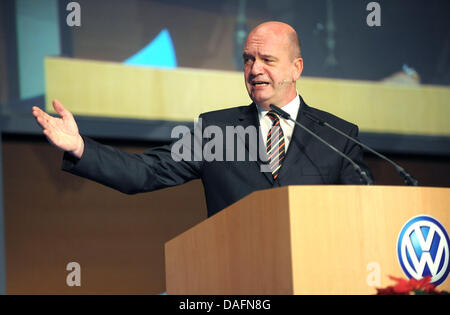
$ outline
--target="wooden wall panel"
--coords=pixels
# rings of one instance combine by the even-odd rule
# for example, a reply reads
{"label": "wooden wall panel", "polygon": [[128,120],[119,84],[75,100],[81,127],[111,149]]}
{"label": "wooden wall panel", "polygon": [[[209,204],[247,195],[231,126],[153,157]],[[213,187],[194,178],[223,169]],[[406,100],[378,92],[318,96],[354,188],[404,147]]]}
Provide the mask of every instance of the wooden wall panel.
{"label": "wooden wall panel", "polygon": [[[194,181],[182,186],[145,194],[127,195],[60,170],[62,154],[39,137],[18,141],[5,141],[3,148],[4,201],[6,240],[7,294],[45,294],[49,293],[66,294],[87,294],[100,293],[123,294],[157,294],[165,291],[164,254],[164,243],[199,222],[206,218],[206,208],[201,181]],[[70,287],[66,285],[66,265],[73,261],[81,264],[81,287]],[[144,151],[143,147],[122,147],[135,152]]]}

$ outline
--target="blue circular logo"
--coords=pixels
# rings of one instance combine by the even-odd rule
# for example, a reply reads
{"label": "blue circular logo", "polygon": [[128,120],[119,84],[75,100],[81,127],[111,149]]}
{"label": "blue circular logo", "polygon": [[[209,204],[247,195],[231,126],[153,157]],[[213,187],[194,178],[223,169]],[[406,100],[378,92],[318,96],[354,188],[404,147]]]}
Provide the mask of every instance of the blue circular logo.
{"label": "blue circular logo", "polygon": [[431,283],[438,285],[444,282],[448,275],[450,270],[450,266],[449,262],[450,258],[449,246],[450,242],[447,232],[441,223],[431,216],[421,215],[410,219],[403,227],[399,235],[397,243],[397,256],[404,273],[409,278],[421,279],[426,276],[431,276]]}

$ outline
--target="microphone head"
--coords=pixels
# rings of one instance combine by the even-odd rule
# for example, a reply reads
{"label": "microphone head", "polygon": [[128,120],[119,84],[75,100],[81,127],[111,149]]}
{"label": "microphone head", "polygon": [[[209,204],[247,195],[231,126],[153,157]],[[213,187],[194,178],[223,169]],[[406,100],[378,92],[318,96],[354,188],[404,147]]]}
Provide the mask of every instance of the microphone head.
{"label": "microphone head", "polygon": [[284,79],[277,84],[282,85],[283,85],[287,83],[293,83],[296,81],[292,80],[288,80]]}
{"label": "microphone head", "polygon": [[286,112],[284,111],[280,108],[273,104],[270,104],[269,107],[276,113],[282,117],[286,119],[290,119],[290,115]]}

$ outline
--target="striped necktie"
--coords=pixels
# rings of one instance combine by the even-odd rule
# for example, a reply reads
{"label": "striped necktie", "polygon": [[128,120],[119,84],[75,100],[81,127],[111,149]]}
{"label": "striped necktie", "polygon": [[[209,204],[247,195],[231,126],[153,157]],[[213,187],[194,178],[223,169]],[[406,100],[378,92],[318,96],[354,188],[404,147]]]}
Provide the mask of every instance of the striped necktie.
{"label": "striped necktie", "polygon": [[271,111],[266,114],[272,121],[272,126],[267,136],[266,146],[268,155],[268,159],[274,180],[278,177],[282,162],[285,156],[285,143],[284,134],[280,124],[280,121],[278,116],[275,112]]}

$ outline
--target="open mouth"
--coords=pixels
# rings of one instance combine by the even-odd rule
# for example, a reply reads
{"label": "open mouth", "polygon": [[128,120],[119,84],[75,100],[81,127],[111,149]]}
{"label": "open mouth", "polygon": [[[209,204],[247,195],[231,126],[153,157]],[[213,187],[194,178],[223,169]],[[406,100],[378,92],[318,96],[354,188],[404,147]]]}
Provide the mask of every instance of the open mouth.
{"label": "open mouth", "polygon": [[263,87],[269,85],[269,83],[268,82],[260,81],[253,81],[251,82],[252,86],[259,87]]}

